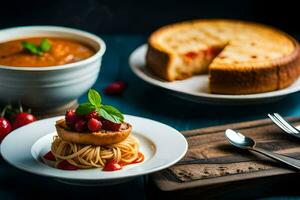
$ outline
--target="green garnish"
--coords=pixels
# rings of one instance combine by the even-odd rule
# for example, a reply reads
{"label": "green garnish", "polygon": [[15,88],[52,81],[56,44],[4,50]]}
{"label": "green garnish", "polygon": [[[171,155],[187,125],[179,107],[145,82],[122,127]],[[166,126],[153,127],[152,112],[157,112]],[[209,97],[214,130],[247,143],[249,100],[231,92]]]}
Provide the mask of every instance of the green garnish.
{"label": "green garnish", "polygon": [[78,106],[75,112],[79,115],[85,115],[90,113],[94,111],[96,111],[99,115],[105,119],[115,123],[121,123],[124,121],[124,117],[122,113],[117,109],[114,107],[110,105],[103,105],[101,101],[102,101],[100,94],[95,90],[94,89],[90,89],[88,92],[88,102],[83,103]]}
{"label": "green garnish", "polygon": [[40,43],[40,50],[44,52],[48,52],[51,48],[51,44],[48,39],[43,39]]}
{"label": "green garnish", "polygon": [[25,41],[23,42],[22,43],[23,48],[27,50],[31,53],[37,55],[42,56],[43,52],[40,50],[39,49],[35,44]]}
{"label": "green garnish", "polygon": [[51,47],[51,44],[48,39],[44,39],[42,40],[41,41],[39,46],[38,46],[33,43],[26,41],[24,41],[21,43],[24,49],[25,49],[31,53],[35,55],[42,56],[44,52],[46,52],[50,51]]}

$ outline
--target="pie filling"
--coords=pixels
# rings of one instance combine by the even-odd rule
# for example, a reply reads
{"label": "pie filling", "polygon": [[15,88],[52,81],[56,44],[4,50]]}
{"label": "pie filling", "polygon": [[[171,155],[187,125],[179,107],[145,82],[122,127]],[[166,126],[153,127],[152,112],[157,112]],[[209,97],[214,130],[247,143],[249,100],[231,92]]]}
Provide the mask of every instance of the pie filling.
{"label": "pie filling", "polygon": [[175,66],[176,70],[176,74],[177,78],[175,79],[181,79],[189,77],[196,74],[201,74],[208,73],[208,67],[211,63],[220,53],[225,47],[225,46],[221,47],[210,47],[204,50],[194,51],[190,51],[180,55],[180,62],[177,62]]}
{"label": "pie filling", "polygon": [[198,58],[211,59],[216,57],[224,48],[223,46],[223,48],[217,47],[210,47],[205,50],[195,51],[190,51],[184,54],[184,57],[187,59],[194,59]]}

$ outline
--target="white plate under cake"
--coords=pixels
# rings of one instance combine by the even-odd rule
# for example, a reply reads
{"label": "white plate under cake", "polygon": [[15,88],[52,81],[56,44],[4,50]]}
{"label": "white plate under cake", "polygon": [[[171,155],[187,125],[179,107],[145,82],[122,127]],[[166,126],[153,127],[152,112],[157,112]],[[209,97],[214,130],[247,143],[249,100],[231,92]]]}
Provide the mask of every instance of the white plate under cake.
{"label": "white plate under cake", "polygon": [[154,74],[146,65],[145,56],[148,48],[149,47],[145,44],[134,50],[130,56],[129,63],[132,70],[137,76],[146,82],[155,86],[165,89],[165,91],[173,95],[186,100],[198,103],[202,103],[216,105],[240,105],[259,104],[263,104],[272,102],[277,101],[287,96],[296,92],[300,91],[300,77],[293,83],[289,86],[285,88],[273,91],[261,93],[251,94],[233,94],[214,94],[210,92],[209,83],[209,74],[203,74],[195,75],[189,78],[183,80],[171,81],[167,81]]}

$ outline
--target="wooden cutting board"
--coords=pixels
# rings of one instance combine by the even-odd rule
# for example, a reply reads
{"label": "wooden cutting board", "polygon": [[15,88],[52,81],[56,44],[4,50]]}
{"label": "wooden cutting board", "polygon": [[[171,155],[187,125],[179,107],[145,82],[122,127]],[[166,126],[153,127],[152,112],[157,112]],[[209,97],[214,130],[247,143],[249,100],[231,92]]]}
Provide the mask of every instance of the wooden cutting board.
{"label": "wooden cutting board", "polygon": [[[227,128],[235,129],[246,135],[251,137],[256,140],[258,146],[272,151],[278,153],[286,155],[300,159],[300,139],[288,135],[284,133],[268,119],[225,125],[187,131],[182,132],[189,144],[189,148],[187,153],[183,159],[175,165],[167,169],[154,174],[151,177],[154,183],[163,191],[169,191],[186,189],[236,181],[243,181],[248,179],[252,179],[292,173],[297,173],[294,169],[289,168],[265,157],[245,150],[241,150],[230,145],[225,137],[224,133]],[[300,125],[300,117],[287,119],[295,125]]]}

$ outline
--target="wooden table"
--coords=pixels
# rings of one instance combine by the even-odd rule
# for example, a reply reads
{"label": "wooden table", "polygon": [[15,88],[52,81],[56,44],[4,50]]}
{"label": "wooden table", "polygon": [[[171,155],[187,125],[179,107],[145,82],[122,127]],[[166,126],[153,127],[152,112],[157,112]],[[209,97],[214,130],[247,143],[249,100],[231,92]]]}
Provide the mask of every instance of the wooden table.
{"label": "wooden table", "polygon": [[[176,98],[155,87],[143,82],[132,73],[128,65],[128,58],[131,52],[137,47],[146,42],[146,37],[141,35],[109,35],[103,36],[106,43],[107,47],[98,81],[93,87],[102,92],[104,87],[112,81],[120,79],[126,81],[129,85],[123,96],[119,97],[112,97],[102,94],[103,102],[116,106],[124,113],[153,119],[169,125],[179,130],[185,130],[223,124],[265,118],[268,112],[278,112],[285,116],[300,116],[300,93],[292,95],[279,102],[270,104],[254,106],[210,106],[192,103]],[[147,177],[140,177],[128,183],[115,186],[105,187],[79,187],[62,184],[54,180],[29,174],[18,170],[10,166],[0,158],[0,199],[29,199],[38,198],[42,200],[47,199],[55,200],[60,199],[90,199],[95,198],[99,199],[104,196],[121,199],[145,199],[147,195],[150,198],[154,196],[152,192],[158,193],[158,191],[152,188],[151,184],[148,184]],[[259,186],[249,188],[252,192],[256,192],[260,196],[265,196],[266,190],[273,191],[265,187],[272,185],[258,182]],[[289,194],[298,195],[300,200],[300,191],[290,190]],[[79,101],[81,102],[86,100],[86,96],[82,96]],[[216,193],[220,188],[216,187],[216,191],[209,189]],[[247,191],[247,183],[243,186]]]}

